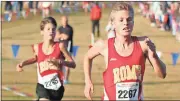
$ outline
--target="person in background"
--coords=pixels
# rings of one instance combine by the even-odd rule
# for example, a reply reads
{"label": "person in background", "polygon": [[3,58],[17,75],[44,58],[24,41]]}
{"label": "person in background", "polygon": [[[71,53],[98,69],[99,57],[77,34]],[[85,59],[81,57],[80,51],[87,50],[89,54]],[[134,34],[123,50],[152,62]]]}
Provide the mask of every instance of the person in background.
{"label": "person in background", "polygon": [[176,2],[175,5],[174,18],[174,22],[176,27],[175,28],[176,35],[175,33],[176,36],[176,38],[180,43],[180,3]]}
{"label": "person in background", "polygon": [[12,13],[12,1],[6,1],[5,4],[5,10],[4,14],[6,15],[7,13],[8,17],[6,20],[9,21],[11,21],[13,11]]}
{"label": "person in background", "polygon": [[92,35],[93,33],[95,37],[95,30],[97,27],[97,37],[100,37],[100,25],[101,13],[101,9],[98,4],[98,2],[95,2],[95,3],[92,8],[92,10],[91,8],[90,18],[92,22]]}
{"label": "person in background", "polygon": [[21,12],[22,17],[25,18],[27,17],[26,13],[23,8],[24,6],[24,2],[22,1],[18,1],[19,11],[20,12]]}
{"label": "person in background", "polygon": [[168,9],[170,8],[167,2],[168,1],[162,1],[161,3],[160,1],[160,5],[162,12],[162,19],[161,17],[162,21],[162,30],[164,30],[165,31],[171,29],[169,28],[168,27]]}
{"label": "person in background", "polygon": [[50,15],[50,11],[52,4],[52,2],[43,2],[45,1],[41,2],[42,14],[42,18],[48,17]]}
{"label": "person in background", "polygon": [[[62,16],[61,19],[61,23],[62,25],[57,29],[58,31],[57,30],[57,34],[56,38],[62,41],[62,40],[64,41],[68,51],[69,51],[72,56],[73,50],[73,36],[74,32],[72,26],[69,25],[68,21],[68,17],[66,16]],[[64,84],[68,84],[70,83],[69,80],[70,71],[69,67],[67,67],[65,66],[64,70],[65,68]]]}
{"label": "person in background", "polygon": [[108,40],[110,38],[111,38],[115,37],[115,34],[114,29],[111,23],[111,21],[109,21],[107,26],[106,26],[105,30],[107,33]]}
{"label": "person in background", "polygon": [[89,9],[90,11],[90,1],[83,1],[82,4],[82,8],[83,8],[85,13],[87,14],[88,12]]}
{"label": "person in background", "polygon": [[38,1],[29,1],[29,4],[30,12],[33,12],[34,15],[36,15],[38,7]]}

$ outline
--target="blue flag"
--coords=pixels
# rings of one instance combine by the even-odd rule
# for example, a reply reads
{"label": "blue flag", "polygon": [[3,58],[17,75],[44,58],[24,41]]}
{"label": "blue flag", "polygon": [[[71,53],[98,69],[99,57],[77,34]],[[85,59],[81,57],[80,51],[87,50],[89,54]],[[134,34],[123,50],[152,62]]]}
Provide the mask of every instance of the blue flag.
{"label": "blue flag", "polygon": [[174,66],[176,65],[179,55],[179,53],[171,53],[172,57],[172,61]]}
{"label": "blue flag", "polygon": [[75,57],[76,57],[79,46],[73,46],[73,54],[71,54]]}
{"label": "blue flag", "polygon": [[17,56],[20,45],[12,45],[12,50],[14,58],[16,58],[16,56]]}

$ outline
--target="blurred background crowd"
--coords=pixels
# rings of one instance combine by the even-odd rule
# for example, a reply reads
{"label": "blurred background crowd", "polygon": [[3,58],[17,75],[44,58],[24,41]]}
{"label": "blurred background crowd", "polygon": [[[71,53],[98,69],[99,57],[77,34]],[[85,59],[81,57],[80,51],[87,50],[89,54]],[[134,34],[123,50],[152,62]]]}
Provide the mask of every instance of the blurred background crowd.
{"label": "blurred background crowd", "polygon": [[172,35],[176,36],[176,38],[179,42],[180,40],[180,2],[167,1],[163,1],[161,2],[157,1],[155,2],[139,2],[139,9],[138,13],[139,12],[150,21],[150,26],[155,27],[163,31],[171,31]]}
{"label": "blurred background crowd", "polygon": [[[4,10],[5,10],[4,14],[9,14],[9,16],[8,21],[12,20],[12,16],[14,15],[21,16],[25,18],[27,17],[29,13],[33,13],[35,15],[40,12],[42,12],[42,17],[48,16],[51,12],[53,10],[54,10],[61,13],[67,13],[76,12],[80,10],[82,10],[87,13],[88,11],[89,13],[93,5],[93,4],[97,3],[95,1],[91,2],[89,1],[79,2],[67,1],[51,2],[32,1],[6,1],[5,3]],[[99,7],[104,8],[105,8],[105,6],[112,6],[112,4],[108,3],[105,4],[105,2],[98,2]]]}
{"label": "blurred background crowd", "polygon": [[[31,12],[34,16],[38,13],[40,13],[42,15],[42,19],[43,18],[50,15],[52,10],[62,14],[66,14],[74,12],[83,11],[86,13],[91,12],[91,10],[95,4],[99,4],[97,5],[102,9],[106,8],[107,7],[112,7],[113,3],[116,3],[114,2],[99,2],[91,1],[93,2],[88,1],[80,2],[66,1],[52,2],[32,1],[7,1],[5,2],[4,11],[1,15],[2,21],[11,21],[14,19],[22,18],[26,19]],[[148,2],[143,1],[145,2],[129,2],[133,4],[133,5],[136,4],[140,7],[139,8],[138,12],[140,13],[146,18],[150,21],[150,26],[155,27],[163,31],[171,31],[172,35],[174,35],[179,42],[180,40],[180,2],[168,1],[164,1],[160,2],[160,1],[153,2],[147,1]],[[93,33],[95,32],[93,31],[92,31]]]}

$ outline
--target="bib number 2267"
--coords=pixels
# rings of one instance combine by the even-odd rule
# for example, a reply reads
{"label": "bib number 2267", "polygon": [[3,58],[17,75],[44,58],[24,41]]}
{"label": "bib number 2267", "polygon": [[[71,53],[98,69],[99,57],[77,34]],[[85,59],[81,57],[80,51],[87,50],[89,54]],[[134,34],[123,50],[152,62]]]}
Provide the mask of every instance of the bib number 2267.
{"label": "bib number 2267", "polygon": [[120,90],[118,91],[119,95],[118,98],[122,99],[121,98],[123,99],[126,98],[131,98],[135,97],[137,90],[138,89],[133,89],[135,90],[128,90],[130,91],[126,90]]}
{"label": "bib number 2267", "polygon": [[120,83],[116,84],[116,100],[138,100],[139,87],[139,83],[134,82],[136,83],[132,82],[134,83],[130,82],[128,83]]}

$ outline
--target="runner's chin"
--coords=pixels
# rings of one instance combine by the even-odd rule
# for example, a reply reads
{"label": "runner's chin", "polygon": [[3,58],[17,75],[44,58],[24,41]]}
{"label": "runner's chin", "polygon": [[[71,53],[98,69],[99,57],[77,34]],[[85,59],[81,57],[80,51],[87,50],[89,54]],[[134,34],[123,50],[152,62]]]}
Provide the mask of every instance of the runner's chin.
{"label": "runner's chin", "polygon": [[126,36],[127,36],[131,35],[131,31],[123,31],[121,35]]}

